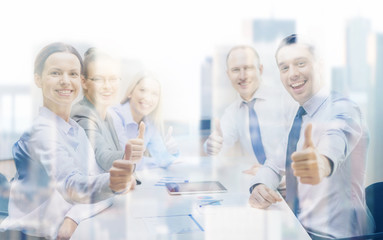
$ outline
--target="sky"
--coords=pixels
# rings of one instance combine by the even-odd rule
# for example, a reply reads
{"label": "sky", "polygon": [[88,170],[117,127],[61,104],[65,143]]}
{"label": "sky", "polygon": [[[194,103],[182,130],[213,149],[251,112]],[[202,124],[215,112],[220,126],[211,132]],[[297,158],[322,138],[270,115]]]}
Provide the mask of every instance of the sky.
{"label": "sky", "polygon": [[183,1],[179,0],[142,0],[138,1],[118,0],[101,1],[97,0],[69,0],[63,1],[49,0],[19,1],[0,2],[0,23],[2,34],[0,40],[0,70],[2,75],[0,85],[18,84],[23,85],[33,83],[32,69],[34,58],[39,50],[48,43],[55,41],[62,41],[80,45],[97,46],[118,54],[124,58],[138,62],[146,69],[152,70],[158,74],[163,85],[165,113],[168,119],[199,119],[200,69],[205,58],[213,54],[217,47],[245,42],[249,40],[244,28],[245,22],[255,19],[296,19],[298,31],[323,39],[330,57],[328,61],[329,65],[343,65],[345,56],[344,47],[345,27],[347,20],[353,17],[364,17],[370,19],[373,32],[383,32],[383,16],[376,2],[371,0],[357,1],[333,1],[274,0],[270,1],[244,0]]}

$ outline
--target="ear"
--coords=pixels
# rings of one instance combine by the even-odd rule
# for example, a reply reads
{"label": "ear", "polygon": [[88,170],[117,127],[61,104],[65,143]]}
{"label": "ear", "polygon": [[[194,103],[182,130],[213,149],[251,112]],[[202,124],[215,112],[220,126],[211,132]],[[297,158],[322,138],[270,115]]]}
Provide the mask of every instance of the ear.
{"label": "ear", "polygon": [[230,73],[229,69],[226,69],[226,73],[229,79],[230,79]]}
{"label": "ear", "polygon": [[259,69],[260,75],[264,74],[263,73],[263,64],[260,64]]}
{"label": "ear", "polygon": [[34,81],[36,85],[38,88],[42,88],[42,80],[40,75],[36,73],[34,75]]}
{"label": "ear", "polygon": [[85,75],[81,75],[81,84],[83,89],[87,90],[87,86],[86,81],[87,81],[84,76]]}

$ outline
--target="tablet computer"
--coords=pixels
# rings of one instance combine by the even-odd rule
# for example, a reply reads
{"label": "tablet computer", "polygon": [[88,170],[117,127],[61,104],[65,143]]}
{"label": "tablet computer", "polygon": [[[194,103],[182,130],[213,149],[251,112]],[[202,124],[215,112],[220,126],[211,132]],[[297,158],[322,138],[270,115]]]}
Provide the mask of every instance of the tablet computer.
{"label": "tablet computer", "polygon": [[168,189],[169,194],[173,195],[186,194],[197,194],[214,193],[218,193],[227,192],[227,189],[218,181],[202,181],[200,182],[195,182],[173,183],[166,183],[167,191]]}

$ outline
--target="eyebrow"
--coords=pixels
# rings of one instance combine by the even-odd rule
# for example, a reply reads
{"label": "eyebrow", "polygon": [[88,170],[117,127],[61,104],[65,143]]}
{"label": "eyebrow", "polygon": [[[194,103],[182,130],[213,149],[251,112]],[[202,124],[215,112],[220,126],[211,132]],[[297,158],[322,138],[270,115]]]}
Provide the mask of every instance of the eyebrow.
{"label": "eyebrow", "polygon": [[[308,58],[306,57],[300,57],[293,59],[293,61],[308,60]],[[278,67],[280,67],[280,66],[285,64],[285,62],[282,62],[278,64]]]}

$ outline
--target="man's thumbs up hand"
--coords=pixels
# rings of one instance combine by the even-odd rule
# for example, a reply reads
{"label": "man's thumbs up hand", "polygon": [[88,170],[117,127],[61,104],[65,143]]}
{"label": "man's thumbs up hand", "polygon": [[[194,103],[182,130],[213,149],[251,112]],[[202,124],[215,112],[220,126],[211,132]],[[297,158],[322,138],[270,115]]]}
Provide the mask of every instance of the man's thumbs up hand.
{"label": "man's thumbs up hand", "polygon": [[217,155],[221,150],[222,149],[223,139],[223,134],[221,128],[219,119],[216,119],[215,122],[214,130],[207,140],[207,154],[211,156]]}
{"label": "man's thumbs up hand", "polygon": [[300,177],[299,181],[304,184],[308,184],[315,185],[320,183],[324,177],[330,176],[331,171],[330,160],[325,156],[319,153],[314,144],[312,138],[312,125],[310,122],[305,129],[304,137],[305,137],[303,146],[302,150],[294,152],[291,157],[292,161],[292,165],[291,166],[294,171],[294,176]]}

